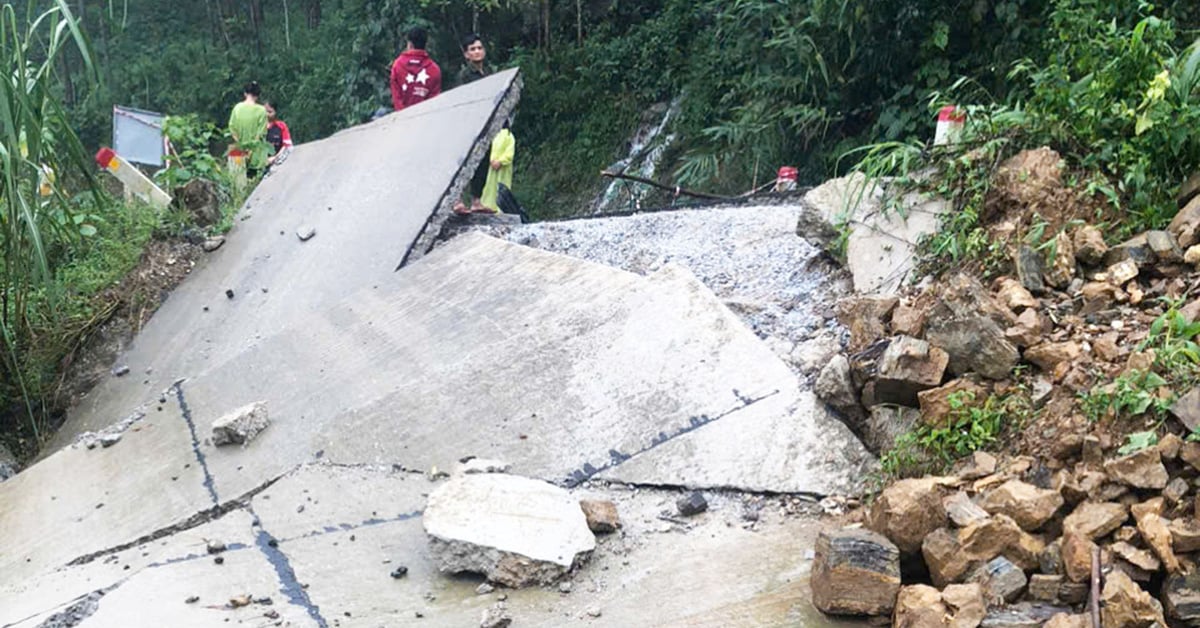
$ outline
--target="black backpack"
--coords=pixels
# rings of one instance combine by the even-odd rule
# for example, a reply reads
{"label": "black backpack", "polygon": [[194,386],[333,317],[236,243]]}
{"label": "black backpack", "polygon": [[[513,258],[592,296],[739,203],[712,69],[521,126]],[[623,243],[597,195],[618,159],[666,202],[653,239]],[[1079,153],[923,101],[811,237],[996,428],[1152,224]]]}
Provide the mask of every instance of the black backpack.
{"label": "black backpack", "polygon": [[529,219],[528,215],[510,189],[502,183],[498,183],[497,204],[502,213],[520,215],[522,223],[528,223]]}

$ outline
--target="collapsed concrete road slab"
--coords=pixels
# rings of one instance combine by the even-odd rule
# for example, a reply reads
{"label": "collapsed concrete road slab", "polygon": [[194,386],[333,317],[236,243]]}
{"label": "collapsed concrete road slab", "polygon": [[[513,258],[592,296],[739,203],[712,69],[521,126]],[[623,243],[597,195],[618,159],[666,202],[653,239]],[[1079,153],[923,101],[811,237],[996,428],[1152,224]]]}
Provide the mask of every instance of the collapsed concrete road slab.
{"label": "collapsed concrete road slab", "polygon": [[452,470],[459,459],[474,456],[511,461],[513,473],[571,485],[623,466],[645,454],[660,460],[652,472],[626,474],[625,481],[824,494],[854,492],[874,461],[845,428],[802,391],[794,374],[689,273],[673,266],[646,277],[473,234],[455,240],[397,274],[393,282],[360,293],[293,330],[286,330],[181,387],[190,412],[199,425],[248,402],[263,400],[272,408],[273,423],[245,450],[201,448],[219,498],[241,494],[299,464],[320,458],[345,463],[399,464],[411,468]]}
{"label": "collapsed concrete road slab", "polygon": [[595,547],[595,540],[577,500],[564,490],[544,482],[505,474],[473,474],[452,479],[430,494],[424,515],[424,525],[440,570],[452,574],[466,572],[482,574],[490,581],[516,588],[537,584],[553,583],[588,557]]}
{"label": "collapsed concrete road slab", "polygon": [[[69,444],[79,432],[101,429],[180,377],[195,377],[284,329],[303,325],[310,313],[336,304],[355,292],[388,282],[402,260],[418,258],[433,242],[459,191],[467,184],[492,137],[519,100],[520,82],[515,69],[448,91],[437,98],[371,123],[349,129],[326,139],[298,146],[284,165],[263,180],[242,209],[224,246],[204,259],[138,335],[121,362],[136,373],[150,372],[148,377],[107,378],[76,407],[48,452]],[[302,224],[316,228],[320,236],[302,243],[293,235]],[[236,298],[226,299],[226,290],[232,290]]]}

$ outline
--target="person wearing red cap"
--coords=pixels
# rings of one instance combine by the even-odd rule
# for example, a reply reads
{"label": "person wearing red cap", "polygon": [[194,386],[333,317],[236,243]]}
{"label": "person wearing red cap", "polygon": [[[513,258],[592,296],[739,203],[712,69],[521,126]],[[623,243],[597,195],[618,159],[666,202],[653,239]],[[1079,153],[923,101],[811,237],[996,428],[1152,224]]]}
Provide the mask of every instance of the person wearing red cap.
{"label": "person wearing red cap", "polygon": [[434,97],[441,93],[442,76],[440,69],[426,51],[427,33],[423,28],[417,27],[407,32],[407,48],[394,62],[391,69],[390,82],[394,109],[398,111]]}

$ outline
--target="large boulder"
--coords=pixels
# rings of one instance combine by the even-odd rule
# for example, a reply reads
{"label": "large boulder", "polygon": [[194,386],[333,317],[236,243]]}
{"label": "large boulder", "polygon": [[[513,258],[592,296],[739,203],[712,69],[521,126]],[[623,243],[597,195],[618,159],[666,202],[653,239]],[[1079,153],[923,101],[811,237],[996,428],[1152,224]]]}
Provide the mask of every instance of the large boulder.
{"label": "large boulder", "polygon": [[869,528],[887,537],[906,555],[915,555],[920,553],[924,537],[947,524],[947,517],[942,504],[942,498],[947,492],[945,488],[946,478],[904,479],[891,485],[882,492],[870,509],[867,518],[867,524]]}
{"label": "large boulder", "polygon": [[936,347],[932,347],[925,341],[906,336],[899,336],[892,341],[879,359],[875,387],[875,398],[878,403],[887,403],[914,407],[918,406],[918,393],[939,386],[949,360],[947,353]]}
{"label": "large boulder", "polygon": [[1017,348],[1005,337],[1004,330],[1016,323],[1016,318],[1011,311],[994,299],[977,280],[959,273],[946,280],[939,292],[940,299],[932,309],[926,325],[926,340],[947,352],[949,357],[948,370],[955,375],[975,372],[991,379],[1006,378],[1019,359]]}
{"label": "large boulder", "polygon": [[1032,531],[1039,529],[1057,513],[1065,502],[1058,491],[1042,489],[1018,480],[1011,480],[987,493],[981,501],[980,506],[989,513],[1006,515],[1012,518],[1023,530]]}
{"label": "large boulder", "polygon": [[446,573],[472,572],[482,574],[490,581],[512,587],[552,583],[588,557],[595,547],[595,540],[579,503],[567,491],[542,481],[502,474],[475,474],[457,476],[430,493],[423,517],[425,530],[431,541],[431,553],[440,570]]}
{"label": "large boulder", "polygon": [[864,529],[843,529],[821,532],[817,539],[811,582],[814,605],[825,614],[881,616],[892,613],[901,586],[899,549],[883,536]]}

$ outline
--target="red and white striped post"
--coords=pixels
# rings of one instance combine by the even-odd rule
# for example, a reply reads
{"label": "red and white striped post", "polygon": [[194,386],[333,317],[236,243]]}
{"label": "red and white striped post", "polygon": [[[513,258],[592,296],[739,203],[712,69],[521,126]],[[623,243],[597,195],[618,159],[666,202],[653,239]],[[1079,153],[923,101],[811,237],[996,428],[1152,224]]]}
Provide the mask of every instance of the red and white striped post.
{"label": "red and white striped post", "polygon": [[935,146],[955,144],[961,141],[962,134],[966,119],[966,113],[953,105],[949,105],[942,108],[939,112],[934,141]]}

